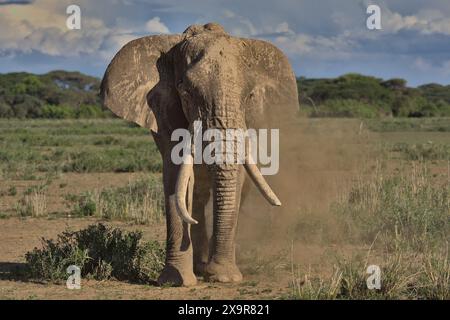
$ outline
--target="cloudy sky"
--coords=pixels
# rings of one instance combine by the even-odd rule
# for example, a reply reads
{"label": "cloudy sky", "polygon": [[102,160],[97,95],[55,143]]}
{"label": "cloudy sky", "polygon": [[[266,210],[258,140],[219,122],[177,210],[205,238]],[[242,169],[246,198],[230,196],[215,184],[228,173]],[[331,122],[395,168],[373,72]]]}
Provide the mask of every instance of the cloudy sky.
{"label": "cloudy sky", "polygon": [[[23,71],[41,73],[56,69],[75,70],[101,77],[109,61],[121,46],[132,39],[148,34],[181,33],[188,25],[214,21],[222,24],[229,33],[239,36],[264,39],[280,47],[289,57],[297,76],[316,77],[334,77],[351,71],[384,78],[401,77],[407,79],[409,84],[414,86],[431,82],[450,84],[450,0],[276,0],[53,0],[0,0],[0,72]],[[381,9],[382,30],[368,30],[366,26],[368,4],[377,4]],[[74,3],[81,8],[81,30],[69,30],[66,25],[66,8]]]}

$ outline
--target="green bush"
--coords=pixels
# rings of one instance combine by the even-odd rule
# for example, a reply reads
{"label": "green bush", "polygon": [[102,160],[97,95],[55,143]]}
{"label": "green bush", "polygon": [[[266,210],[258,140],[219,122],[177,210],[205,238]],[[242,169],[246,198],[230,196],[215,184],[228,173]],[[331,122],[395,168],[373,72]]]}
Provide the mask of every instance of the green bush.
{"label": "green bush", "polygon": [[17,194],[17,188],[15,186],[11,186],[8,190],[8,195],[11,196],[16,196]]}
{"label": "green bush", "polygon": [[85,119],[92,118],[102,118],[106,115],[103,111],[100,106],[96,105],[81,105],[77,111],[76,112],[76,117],[79,118],[87,118]]}
{"label": "green bush", "polygon": [[328,100],[321,105],[309,115],[315,117],[339,117],[362,118],[373,118],[378,116],[378,106],[360,102],[356,100],[348,99],[343,99],[341,100],[336,99]]}
{"label": "green bush", "polygon": [[76,114],[74,109],[69,107],[70,106],[58,105],[59,106],[53,105],[47,105],[42,108],[42,117],[44,118],[57,119],[64,119],[75,118]]}
{"label": "green bush", "polygon": [[112,278],[136,282],[147,282],[155,279],[161,271],[164,265],[165,251],[157,241],[143,242],[141,232],[126,232],[117,228],[113,229],[102,224],[96,224],[76,232],[66,231],[58,235],[56,240],[50,240],[42,239],[42,248],[36,248],[26,254],[27,271],[30,278],[54,281],[67,279],[68,275],[65,271],[69,265],[77,265],[81,270],[81,276],[101,280]]}
{"label": "green bush", "polygon": [[93,194],[89,192],[85,192],[79,196],[67,196],[66,199],[74,204],[73,209],[72,207],[71,214],[72,214],[76,216],[92,216],[96,213],[97,209],[97,204],[96,202]]}

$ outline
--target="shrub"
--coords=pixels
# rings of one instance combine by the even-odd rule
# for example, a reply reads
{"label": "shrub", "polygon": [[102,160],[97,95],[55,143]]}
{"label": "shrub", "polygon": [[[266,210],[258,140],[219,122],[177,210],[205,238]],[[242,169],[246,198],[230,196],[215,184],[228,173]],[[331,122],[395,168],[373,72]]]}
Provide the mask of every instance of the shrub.
{"label": "shrub", "polygon": [[76,112],[76,117],[79,118],[101,118],[106,116],[100,106],[94,105],[81,105],[77,111]]}
{"label": "shrub", "polygon": [[97,203],[95,199],[93,194],[89,192],[85,192],[79,196],[67,196],[66,199],[74,203],[73,207],[71,211],[71,214],[78,216],[92,216],[96,213],[97,209]]}
{"label": "shrub", "polygon": [[327,100],[324,104],[319,106],[315,111],[311,113],[311,117],[339,117],[362,118],[375,118],[378,114],[378,106],[367,103],[356,101],[358,100],[346,99],[339,100],[337,99],[332,100]]}
{"label": "shrub", "polygon": [[50,240],[42,239],[42,248],[36,248],[26,254],[27,272],[31,278],[54,281],[67,279],[68,275],[66,271],[68,266],[73,265],[80,267],[82,276],[99,280],[103,280],[112,278],[136,282],[147,282],[156,278],[164,266],[165,251],[158,241],[142,242],[142,232],[125,232],[117,228],[113,229],[102,224],[89,225],[86,229],[78,231],[65,231],[57,236],[57,240]]}
{"label": "shrub", "polygon": [[75,118],[75,110],[72,108],[68,106],[62,105],[45,105],[42,109],[42,117],[44,118],[59,119],[64,119]]}
{"label": "shrub", "polygon": [[16,196],[17,194],[17,188],[15,186],[11,186],[8,190],[8,195],[11,196]]}

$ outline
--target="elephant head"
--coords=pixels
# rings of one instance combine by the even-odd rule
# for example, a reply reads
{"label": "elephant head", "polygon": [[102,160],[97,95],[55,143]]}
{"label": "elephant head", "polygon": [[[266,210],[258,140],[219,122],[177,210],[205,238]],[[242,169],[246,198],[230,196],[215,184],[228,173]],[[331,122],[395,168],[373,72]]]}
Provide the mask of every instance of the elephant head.
{"label": "elephant head", "polygon": [[[162,138],[160,144],[169,146],[170,135],[175,129],[184,128],[191,130],[195,120],[201,121],[203,128],[220,130],[268,127],[272,120],[281,113],[290,114],[298,109],[297,87],[295,77],[287,59],[275,46],[263,41],[233,37],[226,33],[220,25],[211,23],[202,26],[196,25],[190,26],[182,35],[168,35],[148,36],[129,42],[118,52],[108,67],[101,85],[101,95],[105,106],[121,117],[151,130],[153,135]],[[227,241],[229,228],[225,224],[236,212],[236,188],[239,165],[226,163],[207,166],[213,178],[214,217],[217,217],[216,241]],[[188,156],[179,171],[175,189],[176,208],[181,218],[188,223],[197,223],[188,212],[186,205],[187,185],[193,174],[193,165]],[[274,205],[282,204],[268,185],[255,164],[246,157],[244,167],[255,184],[267,200]]]}

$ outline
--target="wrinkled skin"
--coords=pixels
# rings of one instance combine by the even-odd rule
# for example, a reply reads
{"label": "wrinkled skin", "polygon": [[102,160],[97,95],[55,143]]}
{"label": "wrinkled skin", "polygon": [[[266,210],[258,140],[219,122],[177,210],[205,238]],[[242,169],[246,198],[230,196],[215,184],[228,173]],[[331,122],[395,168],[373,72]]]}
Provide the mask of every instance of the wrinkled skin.
{"label": "wrinkled skin", "polygon": [[[204,276],[207,281],[236,282],[242,279],[235,257],[235,237],[239,208],[248,188],[244,166],[237,164],[195,165],[189,181],[185,204],[189,213],[199,223],[192,226],[181,219],[174,197],[181,166],[173,164],[170,156],[172,148],[177,142],[172,142],[170,138],[173,131],[178,128],[190,129],[194,120],[202,120],[203,129],[212,128],[223,130],[230,128],[279,128],[276,120],[280,114],[291,118],[299,108],[295,77],[287,59],[275,46],[262,41],[232,37],[226,33],[220,25],[211,23],[203,26],[197,25],[190,26],[182,35],[166,35],[145,37],[130,42],[119,51],[110,64],[103,78],[101,92],[104,104],[119,116],[150,129],[162,156],[166,215],[167,219],[167,254],[165,267],[158,280],[159,284],[169,283],[188,286],[196,284],[196,274]],[[211,196],[213,203],[212,218],[205,208]]]}

